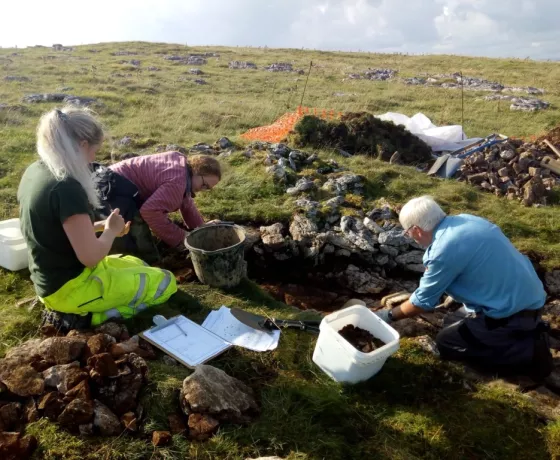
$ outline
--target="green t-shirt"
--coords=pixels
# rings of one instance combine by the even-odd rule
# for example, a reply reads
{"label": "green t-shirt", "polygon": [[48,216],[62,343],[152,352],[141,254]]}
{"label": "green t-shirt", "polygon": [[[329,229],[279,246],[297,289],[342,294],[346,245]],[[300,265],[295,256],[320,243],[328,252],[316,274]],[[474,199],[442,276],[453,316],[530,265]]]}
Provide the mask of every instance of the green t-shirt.
{"label": "green t-shirt", "polygon": [[62,224],[71,216],[79,214],[88,214],[93,222],[94,217],[85,191],[78,181],[69,178],[58,182],[42,161],[37,161],[28,167],[21,180],[18,191],[18,200],[20,204],[20,222],[22,232],[27,244],[29,253],[29,267],[36,292],[42,298],[54,293],[67,282],[75,278],[84,270],[84,266],[78,259],[63,228]]}

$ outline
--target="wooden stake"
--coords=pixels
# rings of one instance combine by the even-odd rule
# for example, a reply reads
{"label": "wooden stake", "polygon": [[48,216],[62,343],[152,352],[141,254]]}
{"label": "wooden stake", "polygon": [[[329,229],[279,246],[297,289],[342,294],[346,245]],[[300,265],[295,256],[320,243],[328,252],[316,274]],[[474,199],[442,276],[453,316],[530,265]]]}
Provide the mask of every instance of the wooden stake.
{"label": "wooden stake", "polygon": [[312,61],[310,61],[309,68],[305,84],[300,103],[300,106],[304,105],[303,104],[303,102],[309,77],[312,65]]}
{"label": "wooden stake", "polygon": [[560,158],[560,151],[552,144],[546,139],[544,141],[556,155]]}

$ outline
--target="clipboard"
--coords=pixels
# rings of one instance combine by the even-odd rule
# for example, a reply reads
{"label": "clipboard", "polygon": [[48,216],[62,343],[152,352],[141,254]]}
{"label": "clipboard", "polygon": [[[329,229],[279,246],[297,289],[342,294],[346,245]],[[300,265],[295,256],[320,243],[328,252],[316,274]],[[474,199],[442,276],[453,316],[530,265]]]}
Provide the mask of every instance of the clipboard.
{"label": "clipboard", "polygon": [[198,365],[204,363],[221,354],[233,346],[233,345],[210,331],[181,315],[160,322],[154,327],[139,334],[140,337],[172,357],[187,367],[193,369]]}

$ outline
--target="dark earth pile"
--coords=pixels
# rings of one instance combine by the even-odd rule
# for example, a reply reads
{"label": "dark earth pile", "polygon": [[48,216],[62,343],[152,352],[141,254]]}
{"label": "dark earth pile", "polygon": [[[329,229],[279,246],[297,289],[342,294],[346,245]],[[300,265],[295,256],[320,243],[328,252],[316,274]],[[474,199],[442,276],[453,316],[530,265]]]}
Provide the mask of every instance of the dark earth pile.
{"label": "dark earth pile", "polygon": [[413,164],[429,161],[431,157],[431,149],[427,144],[401,126],[391,122],[383,121],[366,112],[346,113],[340,119],[333,121],[327,121],[315,116],[309,115],[303,117],[296,125],[290,136],[290,141],[299,147],[311,147],[315,148],[326,147],[338,148],[352,154],[363,154],[377,157],[388,162],[396,151],[400,153],[400,161],[406,164]]}

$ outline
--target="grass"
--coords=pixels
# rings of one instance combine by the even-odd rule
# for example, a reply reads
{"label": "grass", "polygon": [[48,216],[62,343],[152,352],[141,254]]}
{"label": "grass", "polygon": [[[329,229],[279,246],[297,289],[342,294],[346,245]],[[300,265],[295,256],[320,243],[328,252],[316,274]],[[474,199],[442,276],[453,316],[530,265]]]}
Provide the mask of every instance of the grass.
{"label": "grass", "polygon": [[[70,86],[69,94],[98,98],[104,105],[96,109],[107,128],[107,141],[99,156],[110,159],[111,152],[154,152],[154,144],[190,145],[199,142],[212,143],[224,135],[241,144],[239,134],[249,128],[270,123],[299,104],[305,76],[265,72],[261,67],[283,60],[305,69],[313,62],[304,105],[341,111],[401,112],[410,115],[422,111],[437,124],[463,124],[468,136],[482,136],[495,132],[517,137],[537,135],[556,125],[559,118],[560,96],[557,87],[560,71],[559,63],[441,56],[413,56],[244,48],[189,48],[178,45],[126,43],[78,47],[73,53],[57,53],[46,49],[0,50],[0,75],[25,75],[32,82],[0,82],[0,103],[23,105],[20,97],[33,92],[56,92],[61,86]],[[411,341],[403,340],[401,349],[376,378],[354,387],[335,384],[311,362],[315,338],[307,334],[286,333],[274,353],[254,353],[234,348],[211,363],[253,386],[262,408],[261,416],[249,426],[225,426],[207,443],[192,443],[176,436],[171,447],[154,449],[149,442],[150,429],[165,429],[167,414],[176,410],[178,390],[189,369],[150,362],[150,383],[142,399],[146,409],[145,434],[108,439],[85,439],[68,434],[44,419],[27,428],[40,439],[36,458],[129,459],[161,458],[239,459],[276,454],[292,459],[371,459],[560,458],[560,423],[546,425],[519,393],[504,386],[481,384],[466,390],[459,367],[441,362],[423,352]],[[344,159],[326,150],[318,152],[322,160],[331,158],[367,178],[366,196],[348,196],[348,212],[371,209],[381,197],[397,205],[418,194],[432,193],[450,213],[468,212],[482,215],[497,223],[520,249],[542,255],[545,268],[560,267],[559,208],[529,208],[478,191],[460,182],[431,179],[409,167],[391,165],[364,157]],[[264,154],[257,152],[252,160],[236,152],[224,161],[225,177],[214,191],[196,198],[205,217],[260,225],[289,219],[295,202],[268,179],[260,160]],[[510,111],[503,103],[477,101],[484,93],[465,92],[465,111],[462,117],[460,91],[407,86],[399,82],[341,81],[346,74],[372,67],[396,68],[403,77],[427,73],[461,72],[511,85],[543,87],[547,92],[543,98],[553,104],[549,110],[530,114]],[[0,219],[17,216],[16,190],[22,173],[34,159],[34,132],[39,116],[55,104],[25,104],[25,111],[0,112]],[[185,286],[184,304],[162,307],[161,314],[184,313],[198,321],[222,304],[288,317],[296,314],[249,282],[228,293],[195,284]],[[0,356],[11,346],[37,334],[38,312],[16,307],[16,302],[33,294],[27,272],[11,273],[1,270],[0,275]],[[221,55],[202,67],[207,86],[179,80],[191,68],[164,60],[159,53],[183,54],[213,50]],[[260,70],[228,70],[229,60],[251,60]],[[142,68],[158,66],[161,72],[136,71],[117,62],[139,58]],[[131,330],[138,332],[150,324],[145,315],[130,322]],[[116,142],[127,134],[134,139],[134,148],[117,147]],[[111,56],[112,51],[137,50],[138,56]],[[132,77],[116,77],[114,73],[128,74]]]}

